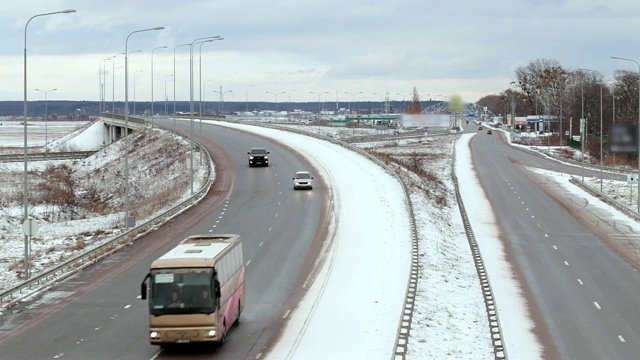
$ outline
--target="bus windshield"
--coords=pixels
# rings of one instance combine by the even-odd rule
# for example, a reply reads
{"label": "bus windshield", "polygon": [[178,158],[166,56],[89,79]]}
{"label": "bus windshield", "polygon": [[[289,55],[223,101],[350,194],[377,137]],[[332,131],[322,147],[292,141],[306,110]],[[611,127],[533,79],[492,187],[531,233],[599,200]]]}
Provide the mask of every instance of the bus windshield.
{"label": "bus windshield", "polygon": [[166,269],[155,269],[151,270],[149,307],[152,315],[196,313],[211,313],[215,311],[217,307],[217,300],[212,291],[213,287],[214,275],[213,269],[209,268],[168,268]]}

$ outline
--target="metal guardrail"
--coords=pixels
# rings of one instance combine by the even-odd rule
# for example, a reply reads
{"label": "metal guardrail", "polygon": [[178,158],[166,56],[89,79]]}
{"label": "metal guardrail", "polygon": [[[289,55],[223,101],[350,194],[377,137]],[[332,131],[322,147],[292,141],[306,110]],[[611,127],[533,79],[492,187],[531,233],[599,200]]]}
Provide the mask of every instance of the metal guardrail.
{"label": "metal guardrail", "polygon": [[608,204],[620,211],[637,221],[640,221],[640,213],[633,210],[629,207],[622,204],[605,194],[591,187],[576,176],[572,175],[569,181],[574,184],[578,186],[592,195],[599,198]]}
{"label": "metal guardrail", "polygon": [[[77,151],[75,152],[57,152],[35,153],[28,153],[27,156],[28,161],[39,161],[60,160],[83,159],[92,155],[97,151]],[[24,161],[24,154],[5,154],[0,156],[0,163],[16,162],[20,162]]]}
{"label": "metal guardrail", "polygon": [[456,197],[470,248],[472,253],[477,274],[479,278],[490,328],[491,340],[495,359],[507,359],[507,353],[500,324],[496,301],[490,284],[489,275],[486,271],[479,246],[476,240],[461,196],[457,177],[455,173],[455,164],[456,160],[454,151],[451,174],[454,184]]}
{"label": "metal guardrail", "polygon": [[395,177],[402,186],[405,197],[405,201],[409,210],[412,242],[412,254],[410,274],[407,285],[402,313],[399,322],[396,341],[391,358],[396,360],[406,358],[408,344],[415,307],[415,299],[417,292],[420,265],[419,260],[419,245],[414,210],[410,199],[408,187],[397,172],[390,166],[378,158],[359,148],[342,141],[323,135],[285,127],[257,122],[244,122],[253,125],[287,131],[311,137],[330,142],[356,152],[369,159],[383,168],[386,172]]}
{"label": "metal guardrail", "polygon": [[0,293],[0,309],[7,309],[64,279],[111,254],[134,241],[138,238],[154,230],[162,224],[167,222],[201,201],[207,194],[214,180],[212,169],[213,165],[211,157],[202,144],[196,141],[197,145],[206,156],[205,162],[208,168],[207,180],[200,190],[184,201],[161,214],[109,241],[74,257],[55,267]]}

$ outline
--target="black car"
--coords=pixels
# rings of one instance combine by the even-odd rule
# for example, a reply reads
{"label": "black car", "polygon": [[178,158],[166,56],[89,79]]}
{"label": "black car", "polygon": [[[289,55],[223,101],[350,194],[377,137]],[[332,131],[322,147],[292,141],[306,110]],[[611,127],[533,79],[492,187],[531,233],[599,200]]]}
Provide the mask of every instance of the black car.
{"label": "black car", "polygon": [[247,154],[249,155],[248,159],[250,168],[255,165],[259,165],[269,167],[269,160],[268,155],[270,152],[263,148],[252,148]]}

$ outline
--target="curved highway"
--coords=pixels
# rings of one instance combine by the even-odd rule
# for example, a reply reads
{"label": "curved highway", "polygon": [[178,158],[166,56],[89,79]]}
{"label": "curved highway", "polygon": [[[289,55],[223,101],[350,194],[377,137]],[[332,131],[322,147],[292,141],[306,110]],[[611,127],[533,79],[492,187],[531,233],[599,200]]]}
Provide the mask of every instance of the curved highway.
{"label": "curved highway", "polygon": [[[599,212],[582,199],[574,199],[543,177],[532,174],[525,166],[531,166],[580,175],[582,168],[569,167],[506,144],[497,130],[492,136],[481,132],[470,143],[475,170],[492,206],[501,231],[501,236],[508,255],[524,288],[536,326],[535,330],[544,345],[544,358],[581,359],[638,359],[640,352],[640,278],[635,269],[604,244],[613,236],[620,236],[614,224],[605,221],[593,222],[593,214]],[[585,176],[599,176],[599,172],[586,170]],[[597,218],[606,220],[608,214],[599,214]],[[637,241],[637,234],[627,234],[635,238],[627,240]]]}
{"label": "curved highway", "polygon": [[[190,358],[256,359],[277,335],[286,313],[298,300],[326,234],[325,222],[331,210],[319,175],[312,191],[294,191],[291,179],[296,170],[312,170],[310,165],[285,146],[264,138],[231,129],[203,124],[202,131],[197,127],[197,137],[205,143],[216,163],[216,184],[205,200],[176,219],[117,253],[54,287],[40,298],[0,318],[0,357],[4,359],[169,359]],[[151,262],[174,246],[185,237],[198,233],[239,233],[244,241],[244,259],[247,266],[246,280],[247,302],[239,325],[231,331],[224,346],[219,349],[197,347],[167,352],[148,344],[148,303],[139,299],[140,283],[148,271]],[[247,151],[254,146],[266,147],[270,152],[271,166],[262,168],[248,168]],[[180,131],[189,133],[188,122],[178,122]],[[155,120],[171,128],[174,122]]]}

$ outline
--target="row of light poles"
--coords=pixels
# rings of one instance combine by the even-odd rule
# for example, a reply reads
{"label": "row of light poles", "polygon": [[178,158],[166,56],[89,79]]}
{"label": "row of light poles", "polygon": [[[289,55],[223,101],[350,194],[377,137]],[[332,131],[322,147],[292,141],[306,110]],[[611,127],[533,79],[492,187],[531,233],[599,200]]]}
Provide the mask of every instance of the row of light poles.
{"label": "row of light poles", "polygon": [[[23,227],[25,235],[25,277],[30,278],[30,265],[29,261],[30,243],[30,237],[37,232],[37,223],[29,218],[28,195],[28,141],[27,125],[28,113],[27,90],[27,30],[30,22],[37,17],[59,14],[74,13],[73,9],[39,14],[30,18],[25,25],[24,36],[24,99],[23,103],[24,121],[24,160],[23,183],[23,196],[24,220]],[[115,73],[115,59],[117,55],[124,55],[125,87],[125,134],[124,145],[126,150],[124,162],[125,184],[125,227],[132,227],[135,221],[129,210],[129,166],[128,162],[130,145],[128,136],[129,114],[129,90],[128,48],[128,43],[131,36],[137,33],[161,30],[165,27],[156,27],[133,31],[127,35],[125,42],[125,52],[101,60],[100,93],[100,111],[105,112],[105,96],[104,81],[106,80],[105,61],[112,61],[112,73]],[[207,42],[224,39],[218,36],[199,38],[188,44],[178,45],[183,46],[190,45],[190,99],[191,121],[191,150],[190,163],[191,193],[193,194],[193,67],[193,45],[199,42]],[[47,118],[47,93],[58,89],[43,90],[35,89],[45,94],[45,125]],[[153,51],[167,47],[163,46],[152,49],[152,70],[153,68]],[[115,100],[112,98],[112,114],[115,114]],[[112,97],[115,97],[115,86],[112,86]],[[174,75],[171,75],[175,78],[175,48],[174,51]],[[112,74],[112,85],[115,85],[115,75]],[[174,113],[175,111],[175,81],[174,82]],[[165,99],[166,97],[166,81],[169,76],[165,78]],[[134,113],[135,111],[135,88],[134,90]],[[152,118],[153,116],[153,93],[152,95]],[[134,72],[134,88],[135,86],[135,74],[141,70]],[[150,79],[153,83],[153,74]],[[48,143],[47,137],[44,144]]]}
{"label": "row of light poles", "polygon": [[[603,192],[603,109],[603,88],[604,82],[602,74],[596,70],[581,68],[577,70],[588,72],[596,73],[600,78],[598,83],[600,86],[600,178],[600,191]],[[637,143],[638,155],[638,173],[640,176],[640,63],[637,61],[632,59],[612,56],[612,59],[627,61],[635,63],[638,67],[638,132],[637,137],[638,145]],[[581,130],[582,158],[582,181],[584,181],[584,138],[586,131],[586,119],[584,119],[584,80],[581,80],[581,95],[582,99]],[[640,194],[637,201],[637,212],[640,212]],[[613,114],[615,123],[615,109]],[[615,102],[614,104],[614,110],[615,108]]]}
{"label": "row of light poles", "polygon": [[[638,88],[639,92],[638,97],[638,139],[637,139],[639,143],[638,146],[638,170],[640,174],[640,63],[638,63],[638,61],[632,59],[612,56],[611,58],[614,59],[632,62],[636,64],[638,67],[638,73],[639,77],[638,82]],[[640,214],[640,190],[639,193],[637,204],[637,210]]]}
{"label": "row of light poles", "polygon": [[45,124],[45,152],[48,152],[48,147],[47,149],[48,141],[48,137],[47,122],[48,118],[47,103],[47,96],[49,92],[57,91],[57,88],[53,88],[55,89],[46,90],[34,89],[37,91],[44,93],[45,99],[45,118],[44,116]]}
{"label": "row of light poles", "polygon": [[23,219],[24,220],[23,227],[25,235],[24,241],[25,249],[24,268],[25,266],[25,277],[30,278],[30,264],[29,260],[30,246],[30,237],[37,232],[37,225],[33,226],[33,221],[30,221],[28,214],[28,165],[27,148],[28,150],[27,133],[28,105],[27,98],[27,30],[30,22],[37,17],[50,16],[48,15],[75,13],[76,11],[72,9],[63,10],[55,12],[43,13],[32,16],[25,25],[24,34],[24,44],[23,91],[24,98],[23,105],[24,143],[24,160],[23,183],[23,206],[24,210]]}

